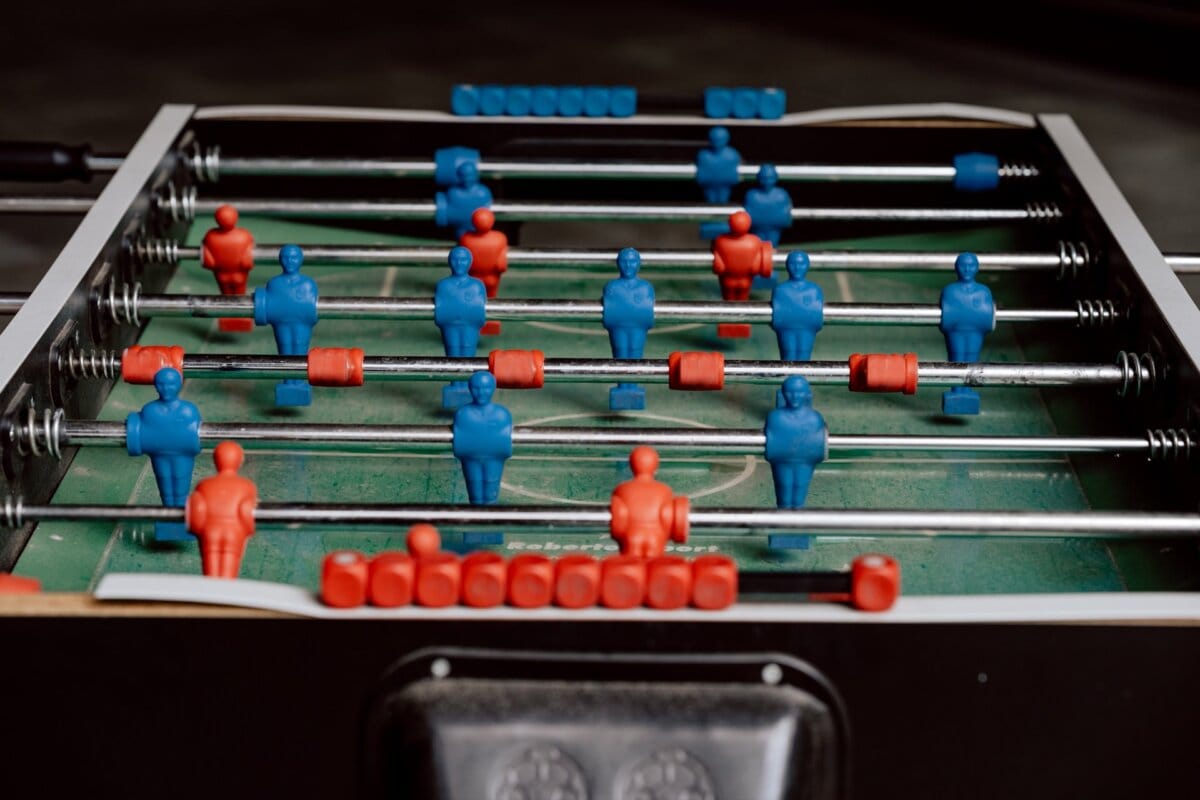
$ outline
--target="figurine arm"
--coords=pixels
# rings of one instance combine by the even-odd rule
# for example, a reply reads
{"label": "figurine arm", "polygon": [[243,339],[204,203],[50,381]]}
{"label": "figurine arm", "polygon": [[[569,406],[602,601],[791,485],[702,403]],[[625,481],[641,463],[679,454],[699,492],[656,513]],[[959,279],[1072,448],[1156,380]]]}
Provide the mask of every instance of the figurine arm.
{"label": "figurine arm", "polygon": [[727,267],[721,255],[720,251],[714,249],[714,261],[713,272],[718,275],[722,275],[727,271]]}
{"label": "figurine arm", "polygon": [[616,539],[622,538],[629,525],[629,511],[628,507],[622,498],[618,496],[614,496],[611,501],[610,506],[610,530]]}
{"label": "figurine arm", "polygon": [[190,495],[187,501],[185,514],[188,531],[197,532],[203,531],[208,521],[208,513],[207,504],[202,494],[194,490]]}
{"label": "figurine arm", "polygon": [[242,499],[238,506],[238,517],[243,526],[249,531],[253,531],[255,526],[254,515],[254,511],[257,504],[257,497],[252,495]]}

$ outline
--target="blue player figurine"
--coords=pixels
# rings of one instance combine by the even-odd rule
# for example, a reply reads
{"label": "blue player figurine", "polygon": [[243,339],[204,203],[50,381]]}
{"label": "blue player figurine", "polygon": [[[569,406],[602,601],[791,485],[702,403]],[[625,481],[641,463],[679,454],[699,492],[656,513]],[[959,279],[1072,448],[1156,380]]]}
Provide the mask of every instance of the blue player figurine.
{"label": "blue player figurine", "polygon": [[456,238],[473,230],[471,216],[479,208],[491,206],[493,199],[491,191],[479,181],[479,171],[475,162],[465,161],[459,165],[456,172],[457,184],[448,187],[444,192],[435,193],[436,208],[435,219],[437,225],[454,228]]}
{"label": "blue player figurine", "polygon": [[823,313],[824,299],[821,287],[805,278],[810,265],[808,254],[802,251],[793,251],[788,254],[786,261],[788,280],[775,286],[771,293],[772,319],[771,324],[777,335],[781,359],[785,361],[810,361],[816,334],[823,328]]}
{"label": "blue player figurine", "polygon": [[[201,450],[199,433],[201,418],[197,406],[179,397],[183,382],[182,375],[169,366],[155,373],[154,382],[159,398],[148,403],[139,411],[128,414],[126,422],[127,453],[132,456],[149,455],[164,506],[178,508],[185,507],[191,486],[195,459]],[[158,541],[181,541],[191,538],[182,522],[158,522],[155,526],[155,536]]]}
{"label": "blue player figurine", "polygon": [[752,220],[751,232],[775,246],[779,244],[782,230],[792,224],[792,204],[790,196],[784,187],[778,186],[778,174],[774,164],[762,164],[758,172],[757,179],[758,185],[748,190],[743,203]]}
{"label": "blue player figurine", "polygon": [[778,508],[803,508],[814,468],[828,456],[828,431],[822,415],[812,407],[812,393],[808,382],[803,376],[790,376],[785,380],[782,390],[784,405],[771,411],[768,415],[764,430],[766,438],[765,456],[772,468]]}
{"label": "blue player figurine", "polygon": [[723,126],[714,126],[708,133],[709,146],[700,150],[696,158],[696,178],[703,191],[706,202],[713,203],[729,203],[732,188],[739,182],[738,168],[740,163],[740,153],[730,146],[730,132]]}
{"label": "blue player figurine", "polygon": [[[940,299],[941,319],[939,327],[945,338],[949,361],[967,363],[978,361],[985,335],[995,329],[995,307],[990,289],[974,280],[979,270],[978,258],[972,253],[962,253],[956,259],[955,270],[959,279],[943,288]],[[944,414],[965,415],[980,413],[980,395],[965,385],[944,392],[942,398],[942,410]]]}
{"label": "blue player figurine", "polygon": [[[440,328],[446,357],[468,358],[475,357],[480,336],[480,330],[486,321],[486,288],[482,281],[469,275],[473,257],[468,247],[456,246],[450,250],[448,259],[451,275],[437,281],[434,296],[434,323]],[[443,409],[455,409],[470,401],[471,394],[465,381],[455,381],[443,388]]]}
{"label": "blue player figurine", "polygon": [[[303,262],[303,251],[298,245],[281,246],[279,260],[283,272],[254,291],[254,311],[256,325],[272,325],[279,354],[287,356],[306,356],[309,350],[313,328],[318,322],[317,304],[318,288],[315,280],[299,272]],[[275,401],[277,406],[309,406],[313,400],[311,386],[304,380],[291,379],[280,382],[275,388]]]}
{"label": "blue player figurine", "polygon": [[[650,281],[637,277],[641,263],[640,253],[633,248],[624,248],[618,254],[617,263],[620,277],[606,283],[602,294],[603,324],[608,331],[614,359],[642,359],[648,330],[654,326],[655,291]],[[622,383],[611,389],[609,396],[610,410],[632,410],[645,408],[645,389],[635,383]]]}
{"label": "blue player figurine", "polygon": [[470,503],[476,505],[491,505],[498,502],[500,486],[505,461],[512,456],[513,448],[512,444],[513,424],[511,413],[503,406],[491,401],[497,384],[490,372],[482,371],[473,374],[468,381],[472,401],[456,411],[452,425],[453,454],[461,461]]}

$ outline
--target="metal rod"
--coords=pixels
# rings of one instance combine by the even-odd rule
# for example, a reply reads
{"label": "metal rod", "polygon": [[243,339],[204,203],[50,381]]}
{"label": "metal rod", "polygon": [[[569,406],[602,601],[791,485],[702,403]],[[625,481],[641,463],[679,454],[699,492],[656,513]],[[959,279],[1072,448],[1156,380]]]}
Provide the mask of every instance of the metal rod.
{"label": "metal rod", "polygon": [[[741,206],[678,203],[668,204],[525,202],[499,201],[489,206],[499,221],[587,221],[700,222],[724,220]],[[299,218],[433,220],[437,204],[428,201],[247,199],[199,199],[194,202],[195,214],[212,214],[220,205],[233,204],[241,213],[263,216]],[[792,221],[930,221],[953,222],[1007,221],[1059,218],[1063,215],[1056,205],[1046,203],[1034,203],[1016,208],[792,208]]]}
{"label": "metal rod", "polygon": [[[451,426],[375,425],[328,423],[203,423],[198,434],[205,444],[233,440],[249,448],[302,445],[309,449],[352,452],[382,449],[444,451],[453,441]],[[599,447],[623,451],[641,445],[669,451],[699,451],[741,455],[761,454],[767,441],[759,429],[623,428],[536,427],[517,426],[513,430],[514,446],[535,448],[550,447],[572,451],[588,451]],[[830,451],[936,451],[1070,453],[1149,453],[1152,447],[1148,437],[964,436],[857,435],[829,434],[828,444]],[[62,422],[62,445],[125,446],[125,423],[113,421],[69,420]]]}
{"label": "metal rod", "polygon": [[[431,160],[367,158],[230,157],[218,155],[209,159],[206,178],[212,180],[214,176],[266,177],[425,178],[436,175],[436,163]],[[477,165],[482,178],[696,180],[696,165],[690,162],[552,161],[505,159],[481,159]],[[953,182],[957,174],[954,165],[878,165],[774,164],[780,180],[796,182]],[[87,155],[84,162],[93,173],[114,173],[123,161],[122,157]],[[1038,168],[1025,164],[1003,164],[999,171],[1003,178],[1030,178],[1039,176]],[[755,178],[761,164],[748,163],[738,165],[738,178],[747,180]]]}
{"label": "metal rod", "polygon": [[[1101,386],[1125,388],[1150,384],[1154,377],[1148,365],[1129,362],[1122,364],[1057,363],[987,363],[919,362],[917,371],[919,383],[926,386]],[[253,379],[307,378],[307,357],[301,356],[226,354],[186,354],[182,360],[186,376]],[[543,372],[546,382],[630,382],[667,383],[670,375],[667,360],[565,359],[544,359]],[[364,377],[386,380],[435,381],[465,379],[475,372],[488,370],[488,358],[462,358],[395,356],[365,356],[363,364]],[[823,361],[796,362],[749,361],[725,361],[724,380],[735,383],[775,384],[792,375],[799,375],[818,385],[846,385],[851,373],[847,362]],[[88,352],[73,354],[66,360],[89,366],[81,374],[114,374],[119,372],[121,357],[118,353]]]}
{"label": "metal rod", "polygon": [[[812,269],[854,271],[920,271],[947,272],[952,270],[959,251],[842,251],[806,250]],[[305,263],[316,265],[444,266],[449,246],[404,246],[372,245],[350,246],[319,244],[304,245]],[[512,268],[552,270],[566,267],[613,274],[615,258],[609,249],[545,249],[512,247],[507,250],[507,262]],[[1051,270],[1072,270],[1082,246],[1072,244],[1070,250],[1043,253],[1025,252],[976,253],[981,267],[988,272]],[[706,250],[677,251],[642,249],[640,253],[643,267],[677,269],[712,268],[712,253]],[[1178,274],[1200,273],[1200,254],[1176,254],[1163,256]],[[281,245],[263,244],[252,249],[255,260],[268,262],[276,260]],[[200,260],[200,248],[172,245],[176,259]],[[776,250],[772,257],[774,266],[782,269],[786,263],[787,251]],[[1081,267],[1090,266],[1090,257],[1083,257]],[[148,247],[160,244],[156,239],[143,244]]]}
{"label": "metal rod", "polygon": [[[145,317],[254,318],[254,299],[250,296],[208,295],[131,295],[127,303],[122,297],[100,300],[109,314],[125,314],[128,308],[131,321]],[[436,306],[431,298],[347,297],[320,297],[317,301],[317,312],[323,319],[399,320],[431,320]],[[601,322],[604,306],[598,301],[539,299],[489,299],[486,304],[488,319],[508,321],[562,321]],[[654,304],[655,320],[666,322],[770,323],[773,315],[771,303],[765,302],[684,301],[662,301]],[[827,323],[846,324],[937,325],[941,318],[941,308],[935,305],[907,304],[849,304],[832,303],[824,305],[824,318]],[[1063,309],[996,309],[996,322],[1081,322],[1080,309]],[[26,295],[0,293],[0,313],[16,313]]]}
{"label": "metal rod", "polygon": [[[290,158],[233,158],[221,156],[217,168],[218,175],[261,177],[338,177],[359,178],[434,177],[437,170],[434,161],[378,159]],[[696,165],[688,162],[552,161],[505,159],[481,159],[477,164],[481,178],[696,180]],[[841,165],[775,164],[779,179],[786,181],[893,182],[953,182],[957,172],[952,165]],[[755,179],[761,164],[743,164],[738,167],[738,179]],[[1012,177],[1030,177],[1027,172],[1014,171],[1014,165],[1006,165]]]}
{"label": "metal rod", "polygon": [[124,156],[97,155],[90,153],[85,153],[83,157],[86,168],[89,172],[96,174],[102,174],[115,173],[125,161]]}
{"label": "metal rod", "polygon": [[[791,510],[748,508],[711,509],[695,508],[688,515],[692,531],[719,531],[754,535],[766,532],[792,531],[812,533],[865,532],[877,537],[926,536],[973,533],[1022,538],[1067,537],[1091,539],[1193,537],[1200,533],[1200,514],[1149,512],[1038,512],[1012,511],[803,509]],[[338,525],[403,526],[424,522],[459,528],[478,527],[551,530],[607,530],[611,512],[605,505],[551,506],[512,506],[277,504],[262,503],[254,510],[255,521],[270,525]],[[153,506],[57,505],[22,506],[9,501],[5,507],[5,523],[14,528],[27,521],[60,520],[111,520],[184,521],[185,509]]]}
{"label": "metal rod", "polygon": [[1175,272],[1179,274],[1200,274],[1200,254],[1166,254],[1165,258],[1168,264],[1171,265]]}
{"label": "metal rod", "polygon": [[39,214],[86,214],[95,202],[94,198],[89,197],[33,196],[0,196],[0,213]]}

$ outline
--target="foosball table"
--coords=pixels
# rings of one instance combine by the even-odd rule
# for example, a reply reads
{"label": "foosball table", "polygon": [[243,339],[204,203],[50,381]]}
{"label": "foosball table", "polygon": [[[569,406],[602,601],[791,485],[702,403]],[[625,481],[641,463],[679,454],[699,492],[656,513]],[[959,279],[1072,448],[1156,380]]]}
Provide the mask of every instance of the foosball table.
{"label": "foosball table", "polygon": [[80,214],[79,225],[32,294],[0,293],[0,442],[5,494],[0,542],[0,643],[8,785],[47,795],[349,795],[427,798],[723,798],[1133,796],[1198,785],[1187,736],[1200,711],[1188,692],[1200,618],[1196,444],[1200,315],[1176,274],[1200,270],[1200,257],[1160,253],[1071,119],[956,105],[879,107],[782,114],[776,95],[712,96],[705,117],[686,108],[637,109],[630,91],[456,87],[449,112],[297,107],[163,107],[125,156],[30,142],[0,145],[3,178],[88,181],[99,193],[0,197],[0,212]]}

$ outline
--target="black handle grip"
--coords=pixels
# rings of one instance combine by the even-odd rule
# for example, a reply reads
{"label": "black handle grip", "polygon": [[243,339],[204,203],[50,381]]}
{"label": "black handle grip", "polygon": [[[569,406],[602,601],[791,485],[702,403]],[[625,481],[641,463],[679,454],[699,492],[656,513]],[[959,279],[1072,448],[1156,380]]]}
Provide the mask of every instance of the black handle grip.
{"label": "black handle grip", "polygon": [[86,159],[91,155],[91,148],[86,145],[72,147],[58,143],[11,141],[0,141],[0,180],[11,181],[29,181],[50,182],[72,180],[89,181],[92,175]]}

